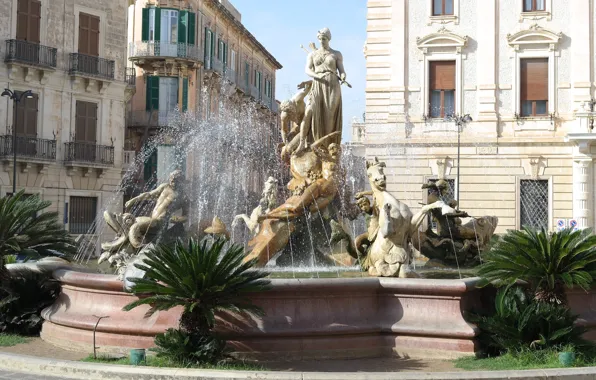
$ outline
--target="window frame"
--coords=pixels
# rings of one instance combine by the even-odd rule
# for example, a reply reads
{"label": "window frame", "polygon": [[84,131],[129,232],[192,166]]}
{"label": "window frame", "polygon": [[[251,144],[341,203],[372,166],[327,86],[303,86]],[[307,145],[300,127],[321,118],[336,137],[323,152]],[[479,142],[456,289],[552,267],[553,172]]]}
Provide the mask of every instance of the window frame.
{"label": "window frame", "polygon": [[535,24],[536,20],[545,19],[549,22],[552,18],[552,0],[544,0],[545,6],[544,10],[525,11],[525,0],[518,0],[517,7],[519,11],[519,21],[523,22],[525,19]]}
{"label": "window frame", "polygon": [[552,232],[553,228],[553,181],[552,176],[548,175],[549,176],[540,175],[536,176],[525,175],[521,176],[516,176],[516,185],[515,189],[516,193],[515,202],[516,213],[515,220],[516,229],[521,229],[521,181],[526,180],[537,180],[548,181],[548,217],[547,230]]}
{"label": "window frame", "polygon": [[[548,91],[549,83],[550,76],[548,71],[550,66],[549,57],[544,58],[521,58],[519,61],[520,66],[519,71],[520,73],[519,104],[520,102],[519,109],[520,110],[519,115],[524,118],[534,118],[547,117],[549,114],[549,95]],[[536,111],[537,106],[536,102],[545,100],[531,100],[523,99],[521,90],[522,78],[522,71],[521,66],[524,61],[531,60],[538,60],[536,59],[546,60],[547,72],[547,81],[546,85],[547,89],[547,93],[546,106],[545,113],[541,114],[537,114]],[[523,114],[523,108],[522,103],[526,101],[530,101],[532,105],[532,110],[530,114]]]}
{"label": "window frame", "polygon": [[528,129],[543,129],[554,130],[554,123],[551,124],[549,120],[549,114],[556,112],[557,103],[555,67],[555,50],[548,51],[532,50],[525,51],[523,50],[514,50],[514,55],[513,76],[515,79],[515,88],[512,108],[517,115],[521,115],[521,62],[523,59],[536,58],[548,58],[548,93],[547,114],[536,116],[524,116],[525,119],[545,120],[545,125],[524,125],[528,123],[518,124],[514,122],[514,126],[517,130]]}
{"label": "window frame", "polygon": [[[430,116],[430,104],[431,98],[430,79],[430,68],[432,62],[443,61],[455,61],[455,82],[454,105],[453,113],[456,114],[461,113],[460,111],[462,103],[462,93],[463,91],[461,69],[461,54],[438,54],[425,56],[425,63],[423,66],[424,73],[422,78],[425,78],[424,89],[424,101],[422,105],[422,114]],[[434,118],[440,120],[442,117]]]}
{"label": "window frame", "polygon": [[[436,0],[430,0],[431,2],[431,14],[433,17],[450,16],[454,16],[455,12],[455,4],[454,4],[456,0],[440,0],[441,2],[441,12],[443,13],[435,13],[435,8],[434,4]],[[451,1],[452,13],[445,13],[446,5],[446,1]]]}
{"label": "window frame", "polygon": [[529,12],[546,12],[546,0],[541,0],[543,2],[544,8],[545,9],[536,9],[537,7],[537,2],[540,1],[540,0],[530,0],[532,5],[531,4],[531,9],[527,10],[526,7],[526,1],[528,0],[523,0],[522,3],[522,12],[526,13]]}
{"label": "window frame", "polygon": [[446,14],[434,15],[434,0],[427,0],[427,25],[431,25],[435,23],[443,25],[450,23],[457,25],[459,24],[459,4],[460,0],[453,0],[453,14]]}
{"label": "window frame", "polygon": [[[47,39],[48,33],[43,33],[47,28],[47,20],[48,16],[49,0],[38,0],[41,2],[40,23],[40,40],[39,45],[47,46]],[[18,0],[12,0],[12,7],[11,11],[12,15],[11,20],[11,38],[16,39],[17,31],[17,18]],[[78,22],[76,26],[78,29]]]}
{"label": "window frame", "polygon": [[75,24],[73,36],[74,41],[74,47],[78,50],[79,42],[79,27],[80,13],[83,13],[99,17],[100,21],[99,26],[99,37],[98,56],[102,58],[110,58],[105,56],[105,38],[107,27],[107,16],[106,12],[95,9],[82,6],[75,4],[74,7]]}
{"label": "window frame", "polygon": [[[96,226],[92,225],[98,216],[98,209],[100,209],[100,198],[96,196],[90,195],[68,195],[68,202],[69,203],[68,210],[68,230],[69,234],[74,235],[93,235],[97,234]],[[72,231],[72,224],[73,206],[72,199],[75,198],[82,198],[91,199],[95,200],[95,207],[93,220],[89,224],[89,226],[84,233],[80,232],[82,230]],[[91,227],[94,227],[92,231],[89,233]]]}

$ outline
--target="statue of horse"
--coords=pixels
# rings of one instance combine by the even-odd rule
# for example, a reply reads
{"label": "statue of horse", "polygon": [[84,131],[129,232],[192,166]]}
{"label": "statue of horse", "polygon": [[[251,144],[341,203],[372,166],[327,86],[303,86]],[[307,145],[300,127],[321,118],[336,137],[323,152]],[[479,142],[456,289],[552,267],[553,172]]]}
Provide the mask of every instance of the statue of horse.
{"label": "statue of horse", "polygon": [[406,204],[398,200],[386,190],[387,185],[384,170],[386,165],[375,157],[375,162],[367,162],[367,173],[372,191],[358,193],[355,198],[360,198],[367,195],[373,195],[373,213],[378,216],[378,226],[376,230],[369,232],[368,240],[372,242],[367,259],[370,264],[368,271],[371,276],[394,277],[414,277],[408,269],[413,254],[410,248],[411,237],[417,232],[427,213],[433,209],[443,207],[445,202],[437,202],[423,206],[419,212],[414,215]]}
{"label": "statue of horse", "polygon": [[232,225],[233,228],[239,224],[241,220],[244,221],[247,227],[253,235],[259,233],[259,217],[265,215],[277,206],[277,202],[278,188],[277,190],[278,180],[270,176],[265,183],[261,199],[258,206],[252,211],[250,217],[246,214],[236,215],[233,220]]}

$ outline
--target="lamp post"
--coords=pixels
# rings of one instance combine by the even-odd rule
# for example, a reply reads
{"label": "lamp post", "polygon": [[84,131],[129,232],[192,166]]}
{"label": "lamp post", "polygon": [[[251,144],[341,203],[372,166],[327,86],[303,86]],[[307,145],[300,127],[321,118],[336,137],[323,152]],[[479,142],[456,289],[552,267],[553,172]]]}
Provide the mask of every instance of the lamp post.
{"label": "lamp post", "polygon": [[460,177],[460,139],[462,126],[472,121],[472,117],[468,114],[462,115],[456,114],[446,116],[445,120],[454,122],[457,127],[458,138],[457,145],[457,173],[456,184],[457,184],[455,197],[459,205],[459,199]]}
{"label": "lamp post", "polygon": [[9,89],[5,89],[0,96],[6,96],[13,100],[16,103],[15,110],[14,124],[12,128],[13,136],[12,142],[13,156],[13,197],[16,193],[16,184],[17,172],[16,168],[17,164],[17,146],[16,148],[17,133],[16,133],[18,117],[18,103],[24,98],[30,99],[34,96],[31,90],[23,91],[25,92],[18,93]]}

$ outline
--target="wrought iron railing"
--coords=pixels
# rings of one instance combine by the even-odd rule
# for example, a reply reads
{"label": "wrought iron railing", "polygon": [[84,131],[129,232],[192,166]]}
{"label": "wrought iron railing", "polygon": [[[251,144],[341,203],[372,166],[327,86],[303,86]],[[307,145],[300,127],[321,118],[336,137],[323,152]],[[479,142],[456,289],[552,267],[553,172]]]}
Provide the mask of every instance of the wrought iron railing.
{"label": "wrought iron railing", "polygon": [[[56,159],[56,140],[39,139],[34,137],[16,136],[16,152],[18,157],[27,157],[32,159],[45,160],[50,160],[52,161]],[[13,146],[13,135],[4,135],[0,137],[0,156],[5,157],[13,157],[14,153]]]}
{"label": "wrought iron railing", "polygon": [[251,85],[250,88],[250,94],[255,100],[259,100],[260,98],[260,93],[259,89],[255,86]]}
{"label": "wrought iron railing", "polygon": [[132,127],[164,127],[169,125],[173,117],[179,113],[175,110],[160,110],[148,111],[140,110],[138,111],[130,111],[127,120],[127,126]]}
{"label": "wrought iron railing", "polygon": [[92,143],[78,142],[67,142],[65,145],[65,162],[84,162],[105,165],[114,165],[114,146],[105,146]]}
{"label": "wrought iron railing", "polygon": [[160,57],[166,57],[186,59],[194,61],[201,61],[202,57],[199,53],[199,47],[195,45],[184,43],[166,43],[158,41],[137,41],[129,43],[129,56],[133,58]]}
{"label": "wrought iron railing", "polygon": [[135,68],[129,67],[128,66],[125,70],[125,82],[128,84],[126,85],[133,86],[133,88],[136,84],[136,72]]}
{"label": "wrought iron railing", "polygon": [[236,75],[236,71],[230,68],[225,68],[224,71],[224,77],[230,82],[235,83],[237,82]]}
{"label": "wrought iron railing", "polygon": [[70,56],[69,71],[70,75],[82,75],[95,77],[105,79],[114,79],[115,67],[115,61],[93,56],[76,53],[71,53]]}
{"label": "wrought iron railing", "polygon": [[222,74],[224,69],[223,62],[216,57],[211,57],[211,59],[207,59],[205,62],[205,69],[207,70],[211,70]]}
{"label": "wrought iron railing", "polygon": [[6,41],[6,51],[5,62],[16,62],[28,64],[36,66],[45,67],[56,68],[57,64],[57,50],[58,49],[24,41],[11,39]]}

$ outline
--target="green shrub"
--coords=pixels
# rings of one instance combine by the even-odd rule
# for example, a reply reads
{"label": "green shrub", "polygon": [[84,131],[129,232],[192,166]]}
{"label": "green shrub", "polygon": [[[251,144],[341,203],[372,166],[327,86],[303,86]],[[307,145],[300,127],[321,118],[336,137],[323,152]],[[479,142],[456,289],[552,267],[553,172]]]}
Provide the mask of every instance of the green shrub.
{"label": "green shrub", "polygon": [[128,278],[134,284],[131,291],[141,298],[125,306],[123,310],[130,310],[141,305],[150,305],[149,315],[161,310],[168,310],[177,306],[183,306],[179,330],[170,330],[165,334],[159,336],[155,341],[162,355],[169,355],[188,362],[214,363],[223,358],[223,341],[213,332],[216,312],[231,312],[236,314],[261,315],[263,311],[246,300],[248,294],[269,289],[270,280],[266,279],[269,273],[253,269],[255,261],[243,262],[245,256],[242,247],[233,244],[225,250],[226,241],[217,239],[210,244],[206,239],[202,244],[191,239],[187,244],[179,241],[173,245],[160,245],[147,254],[144,264],[135,265],[146,273],[144,278]]}
{"label": "green shrub", "polygon": [[567,229],[553,233],[549,233],[544,230],[539,231],[525,227],[519,231],[509,231],[505,234],[495,239],[487,253],[483,255],[484,264],[479,267],[478,274],[483,280],[485,284],[491,283],[498,286],[505,285],[511,285],[520,280],[527,282],[530,290],[537,301],[560,304],[566,302],[565,287],[579,286],[586,290],[591,287],[596,277],[596,237],[589,229],[574,231]]}
{"label": "green shrub", "polygon": [[564,305],[546,303],[537,301],[521,285],[499,289],[495,301],[495,313],[491,315],[470,315],[470,321],[477,324],[481,332],[479,338],[481,343],[489,355],[496,355],[523,350],[538,350],[569,345],[573,345],[579,349],[589,348],[591,344],[580,337],[587,330],[574,324],[578,318]]}
{"label": "green shrub", "polygon": [[41,311],[45,308],[53,304],[60,292],[60,284],[56,281],[52,279],[51,274],[38,273],[27,269],[20,269],[0,274],[0,332],[5,333],[12,333],[22,335],[36,335],[40,332],[43,321],[41,315]]}
{"label": "green shrub", "polygon": [[37,195],[25,197],[23,190],[13,196],[0,198],[0,271],[4,271],[4,256],[21,254],[31,258],[37,258],[55,255],[55,251],[68,255],[76,252],[75,243],[69,234],[58,221],[58,212],[43,212],[52,202],[41,200]]}

